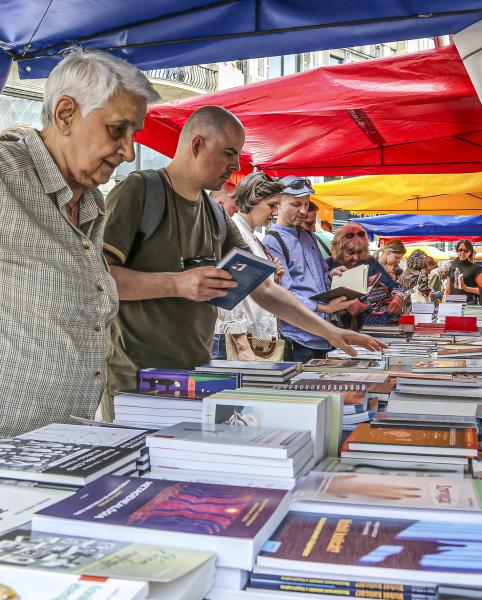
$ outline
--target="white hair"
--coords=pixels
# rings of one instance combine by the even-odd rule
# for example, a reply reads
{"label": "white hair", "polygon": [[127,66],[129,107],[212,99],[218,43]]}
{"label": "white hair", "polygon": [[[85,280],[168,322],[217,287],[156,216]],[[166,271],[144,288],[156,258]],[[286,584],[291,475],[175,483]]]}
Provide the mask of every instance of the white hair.
{"label": "white hair", "polygon": [[147,77],[135,67],[124,60],[103,52],[85,51],[79,48],[74,48],[69,53],[51,72],[47,80],[44,91],[44,100],[41,113],[41,118],[44,128],[52,124],[54,108],[60,96],[66,95],[71,97],[79,104],[82,116],[86,116],[95,109],[105,106],[116,92],[129,91],[144,99],[149,104],[159,101],[160,97]]}

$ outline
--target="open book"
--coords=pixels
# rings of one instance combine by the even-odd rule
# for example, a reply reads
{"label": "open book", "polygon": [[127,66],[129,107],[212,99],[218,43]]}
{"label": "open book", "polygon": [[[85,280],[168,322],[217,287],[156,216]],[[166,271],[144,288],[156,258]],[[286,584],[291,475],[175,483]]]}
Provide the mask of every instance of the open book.
{"label": "open book", "polygon": [[368,265],[360,265],[342,273],[342,275],[333,277],[331,290],[311,297],[312,299],[322,303],[329,303],[332,299],[344,296],[349,300],[353,300],[369,293],[371,288],[368,285]]}

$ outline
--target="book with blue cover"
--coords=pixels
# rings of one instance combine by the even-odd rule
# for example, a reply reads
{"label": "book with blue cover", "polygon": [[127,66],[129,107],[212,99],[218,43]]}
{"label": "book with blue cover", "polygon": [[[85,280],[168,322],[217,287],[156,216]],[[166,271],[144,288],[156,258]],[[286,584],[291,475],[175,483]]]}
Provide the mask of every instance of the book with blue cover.
{"label": "book with blue cover", "polygon": [[239,382],[237,375],[225,373],[204,373],[195,371],[171,369],[152,368],[138,369],[137,376],[138,392],[158,392],[159,397],[173,397],[202,398],[207,395],[227,389],[237,389]]}
{"label": "book with blue cover", "polygon": [[105,476],[63,501],[35,514],[32,523],[33,530],[136,543],[150,543],[189,549],[201,549],[218,553],[218,566],[251,569],[257,552],[285,515],[289,506],[289,494],[283,490],[201,483]]}
{"label": "book with blue cover", "polygon": [[236,282],[238,284],[236,288],[230,288],[226,296],[215,298],[208,301],[211,304],[230,311],[272,274],[276,271],[277,267],[274,263],[243,250],[234,247],[218,264],[217,268],[228,271]]}

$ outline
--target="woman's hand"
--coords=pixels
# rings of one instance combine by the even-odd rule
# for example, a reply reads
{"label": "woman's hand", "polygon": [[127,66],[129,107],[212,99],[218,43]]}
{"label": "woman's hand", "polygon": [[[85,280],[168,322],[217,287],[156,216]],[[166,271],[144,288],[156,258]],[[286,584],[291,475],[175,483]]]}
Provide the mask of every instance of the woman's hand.
{"label": "woman's hand", "polygon": [[362,303],[359,299],[355,299],[350,305],[347,309],[347,310],[352,316],[356,316],[365,312],[369,309],[368,304]]}
{"label": "woman's hand", "polygon": [[340,267],[336,267],[329,272],[330,277],[339,276],[341,276],[343,272],[347,271],[348,269],[344,266],[338,266]]}
{"label": "woman's hand", "polygon": [[387,310],[388,314],[393,315],[401,314],[402,310],[402,297],[398,295],[397,295],[392,298],[392,299],[388,305],[388,306]]}

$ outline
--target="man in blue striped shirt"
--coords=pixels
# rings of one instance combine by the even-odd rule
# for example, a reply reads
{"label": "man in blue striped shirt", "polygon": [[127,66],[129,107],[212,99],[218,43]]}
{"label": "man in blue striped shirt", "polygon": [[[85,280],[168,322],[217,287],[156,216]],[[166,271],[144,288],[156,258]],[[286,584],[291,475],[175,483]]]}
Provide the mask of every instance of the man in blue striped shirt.
{"label": "man in blue striped shirt", "polygon": [[[336,298],[328,304],[321,304],[309,297],[330,290],[329,274],[327,264],[322,257],[312,234],[304,230],[301,225],[309,209],[310,195],[315,193],[309,180],[292,175],[284,177],[280,181],[284,186],[279,207],[277,221],[264,238],[263,243],[272,255],[279,258],[285,271],[280,284],[296,297],[310,310],[323,319],[328,319],[330,314],[344,310],[353,302],[343,298]],[[287,360],[305,362],[313,358],[324,358],[331,347],[326,339],[312,334],[283,321],[282,326],[282,335],[287,340],[288,352]]]}

